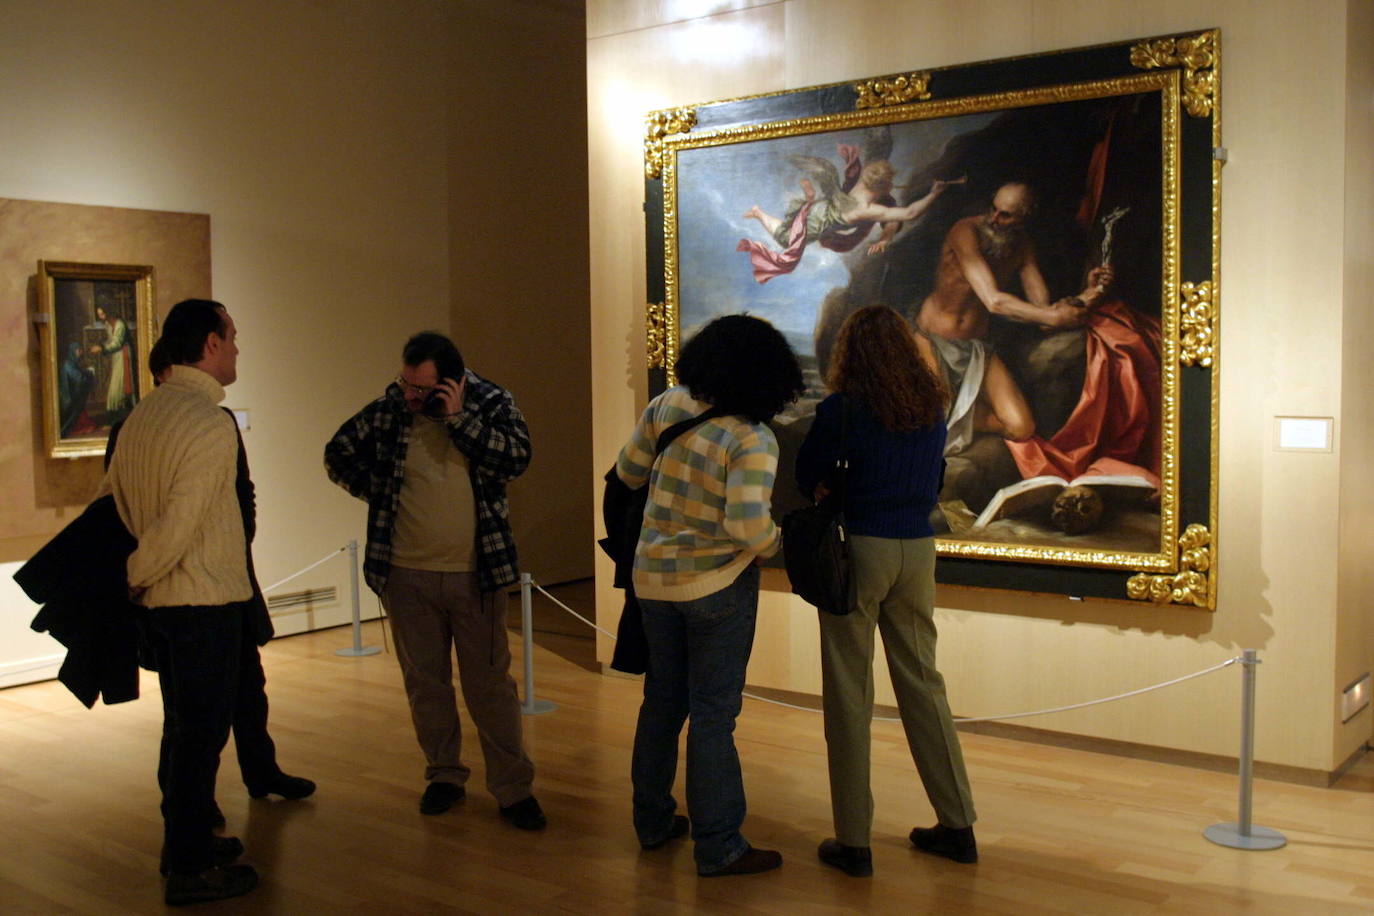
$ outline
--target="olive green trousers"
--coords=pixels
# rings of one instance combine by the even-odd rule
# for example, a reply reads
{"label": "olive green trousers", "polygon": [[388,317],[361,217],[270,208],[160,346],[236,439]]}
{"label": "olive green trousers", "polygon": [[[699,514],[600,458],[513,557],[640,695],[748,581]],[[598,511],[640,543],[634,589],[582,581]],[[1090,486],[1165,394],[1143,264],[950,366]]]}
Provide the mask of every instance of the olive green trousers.
{"label": "olive green trousers", "polygon": [[870,786],[870,730],[874,695],[874,627],[881,630],[888,666],[909,747],[926,794],[941,824],[955,829],[970,826],[976,818],[958,737],[946,698],[944,681],[936,666],[936,630],[933,617],[935,548],[933,538],[908,539],[850,536],[856,595],[856,609],[842,617],[820,612],[824,722],[836,839],[847,846],[869,846],[874,804]]}

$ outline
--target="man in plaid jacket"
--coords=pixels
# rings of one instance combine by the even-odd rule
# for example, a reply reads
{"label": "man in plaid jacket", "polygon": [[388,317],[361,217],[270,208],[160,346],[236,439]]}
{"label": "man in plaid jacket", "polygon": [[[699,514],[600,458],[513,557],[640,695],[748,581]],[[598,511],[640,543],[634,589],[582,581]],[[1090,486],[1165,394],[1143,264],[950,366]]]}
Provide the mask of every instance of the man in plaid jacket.
{"label": "man in plaid jacket", "polygon": [[419,743],[426,757],[428,785],[419,802],[422,814],[442,814],[463,798],[470,770],[460,762],[461,734],[449,654],[456,650],[460,683],[482,747],[488,786],[506,820],[523,830],[541,829],[546,820],[532,792],[533,766],[521,743],[521,714],[506,636],[506,588],[518,579],[516,550],[508,519],[506,483],[526,470],[530,456],[529,431],[509,392],[466,368],[456,346],[442,334],[422,331],[404,345],[402,371],[385,393],[344,423],[325,448],[324,462],[330,479],[369,504],[365,578],[391,616],[399,660]]}

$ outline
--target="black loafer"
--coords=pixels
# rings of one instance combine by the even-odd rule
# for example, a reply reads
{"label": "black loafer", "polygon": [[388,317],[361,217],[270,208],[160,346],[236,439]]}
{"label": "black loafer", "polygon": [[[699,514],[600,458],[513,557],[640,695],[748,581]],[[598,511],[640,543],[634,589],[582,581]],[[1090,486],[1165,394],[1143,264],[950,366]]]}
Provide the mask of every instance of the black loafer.
{"label": "black loafer", "polygon": [[236,897],[247,893],[255,888],[258,882],[256,871],[250,865],[237,864],[212,867],[196,874],[188,875],[173,873],[168,876],[164,898],[167,905],[180,906]]}
{"label": "black loafer", "polygon": [[[244,853],[244,847],[241,841],[236,837],[211,836],[211,863],[213,867],[227,865],[238,859]],[[161,854],[159,870],[161,875],[165,876],[169,875],[169,869],[167,849],[164,842]]]}
{"label": "black loafer", "polygon": [[736,875],[754,874],[778,868],[782,865],[782,858],[780,852],[749,847],[743,854],[728,865],[721,869],[709,872],[698,871],[699,877],[720,877]]}
{"label": "black loafer", "polygon": [[317,787],[313,781],[305,778],[287,775],[283,773],[265,783],[247,786],[251,798],[262,798],[270,794],[276,794],[287,800],[298,800],[309,796],[314,793]]}
{"label": "black loafer", "polygon": [[503,818],[521,830],[533,831],[543,829],[547,824],[546,818],[535,797],[531,796],[512,805],[500,807],[500,813]]}
{"label": "black loafer", "polygon": [[871,848],[867,846],[859,847],[843,845],[833,838],[828,838],[818,846],[818,858],[825,864],[837,868],[853,877],[867,877],[873,874]]}
{"label": "black loafer", "polygon": [[454,805],[465,797],[465,788],[449,782],[436,781],[429,784],[422,795],[419,805],[420,814],[433,815],[441,814],[451,809]]}
{"label": "black loafer", "polygon": [[929,854],[941,856],[963,864],[973,864],[979,860],[973,827],[951,828],[938,824],[931,828],[912,828],[909,838],[914,847]]}
{"label": "black loafer", "polygon": [[668,833],[662,839],[649,843],[641,842],[641,849],[646,850],[654,850],[662,847],[670,841],[687,835],[690,825],[688,817],[681,815],[675,815]]}

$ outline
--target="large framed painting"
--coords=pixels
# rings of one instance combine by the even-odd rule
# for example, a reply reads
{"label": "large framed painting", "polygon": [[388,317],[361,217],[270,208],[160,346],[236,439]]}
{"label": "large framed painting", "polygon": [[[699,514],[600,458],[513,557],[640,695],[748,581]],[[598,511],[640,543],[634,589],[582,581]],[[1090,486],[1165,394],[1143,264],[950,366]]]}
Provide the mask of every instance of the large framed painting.
{"label": "large framed painting", "polygon": [[153,386],[146,364],[154,333],[154,269],[150,266],[97,264],[40,260],[37,268],[44,432],[47,454],[55,459],[103,455],[111,427],[126,417],[140,398]]}
{"label": "large framed painting", "polygon": [[1215,607],[1217,363],[1220,168],[1225,156],[1219,135],[1219,33],[1208,31],[922,71],[649,113],[645,144],[650,388],[669,386],[680,342],[718,314],[747,312],[770,320],[791,340],[807,371],[808,393],[774,424],[782,452],[774,509],[780,514],[804,501],[792,478],[792,460],[820,399],[835,333],[847,315],[866,305],[887,304],[906,316],[919,349],[949,388],[947,471],[932,521],[938,533],[938,579],[952,584]]}

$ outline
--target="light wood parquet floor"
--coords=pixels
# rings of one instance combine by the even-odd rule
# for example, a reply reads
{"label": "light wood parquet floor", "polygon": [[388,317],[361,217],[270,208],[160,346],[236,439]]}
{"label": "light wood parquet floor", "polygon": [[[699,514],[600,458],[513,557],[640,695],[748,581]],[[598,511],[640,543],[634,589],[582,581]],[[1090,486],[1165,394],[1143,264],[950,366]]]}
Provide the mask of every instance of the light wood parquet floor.
{"label": "light wood parquet floor", "polygon": [[[750,809],[744,832],[754,844],[783,851],[783,869],[764,875],[707,880],[695,876],[688,843],[642,853],[629,826],[628,766],[640,683],[591,672],[591,641],[545,632],[536,651],[537,695],[560,705],[555,713],[526,719],[528,745],[538,768],[536,789],[551,824],[537,835],[504,825],[482,783],[482,764],[471,729],[465,756],[475,772],[467,800],[445,816],[421,817],[416,810],[423,774],[394,657],[339,658],[350,631],[340,629],[277,640],[265,648],[274,735],[286,770],[318,780],[318,794],[304,802],[250,801],[239,781],[232,748],[226,749],[217,793],[231,832],[242,838],[264,881],[247,897],[196,908],[205,914],[736,913],[1130,914],[1199,913],[1328,914],[1374,912],[1374,764],[1365,761],[1332,790],[1257,780],[1254,821],[1285,833],[1289,846],[1267,853],[1216,847],[1201,836],[1206,825],[1236,819],[1235,776],[974,734],[962,737],[979,814],[980,864],[965,867],[911,851],[905,837],[911,826],[934,821],[896,723],[874,723],[875,876],[857,880],[818,864],[814,847],[832,832],[820,716],[747,700],[737,728]],[[143,700],[87,711],[55,681],[0,691],[0,913],[155,913],[164,910],[156,867],[161,838],[154,773],[161,718],[155,678],[145,675]],[[378,623],[364,627],[368,644],[382,643]],[[518,676],[521,649],[512,633]]]}

